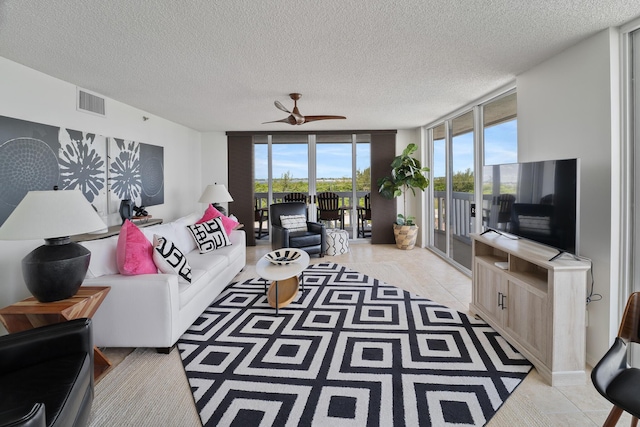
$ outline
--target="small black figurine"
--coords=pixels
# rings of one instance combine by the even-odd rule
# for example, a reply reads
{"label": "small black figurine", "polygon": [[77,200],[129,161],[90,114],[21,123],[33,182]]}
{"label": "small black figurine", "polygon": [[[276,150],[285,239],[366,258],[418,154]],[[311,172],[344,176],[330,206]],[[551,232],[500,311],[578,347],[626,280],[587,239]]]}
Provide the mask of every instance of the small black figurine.
{"label": "small black figurine", "polygon": [[135,211],[136,216],[140,217],[147,216],[148,216],[148,212],[146,211],[144,206],[139,206],[141,207],[134,206],[133,210]]}

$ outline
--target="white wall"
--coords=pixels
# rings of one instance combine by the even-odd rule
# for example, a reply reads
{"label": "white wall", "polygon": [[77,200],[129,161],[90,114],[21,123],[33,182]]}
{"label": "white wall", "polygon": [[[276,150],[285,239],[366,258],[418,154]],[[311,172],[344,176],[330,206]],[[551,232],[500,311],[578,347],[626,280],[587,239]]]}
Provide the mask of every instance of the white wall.
{"label": "white wall", "polygon": [[[203,189],[208,185],[216,183],[223,184],[228,188],[228,162],[227,139],[225,132],[207,132],[202,134],[201,161],[201,167],[202,173],[201,184]],[[229,212],[228,203],[220,203]],[[251,168],[251,164],[248,164],[247,168]]]}
{"label": "white wall", "polygon": [[[202,191],[201,164],[201,133],[107,98],[107,118],[76,111],[75,104],[76,86],[49,76],[0,57],[0,115],[39,123],[91,132],[110,137],[119,137],[164,147],[164,204],[147,208],[153,217],[171,220],[200,208],[197,201]],[[20,260],[30,251],[43,243],[38,241],[22,242],[0,241],[0,307],[11,304],[29,295],[22,279]],[[109,226],[121,222],[118,213],[108,217]],[[226,178],[226,154],[223,169]],[[150,118],[146,121],[142,120],[143,115]],[[42,213],[46,216],[46,206]]]}
{"label": "white wall", "polygon": [[[422,235],[424,235],[424,224],[422,223],[424,202],[425,193],[420,191],[416,191],[416,196],[412,195],[410,190],[406,195],[406,202],[407,210],[406,215],[415,217],[415,222],[420,228],[416,242],[416,247],[424,247]],[[421,128],[414,129],[398,130],[396,137],[396,155],[400,155],[407,146],[412,143],[417,144],[418,150],[412,156],[418,159],[422,159]],[[397,199],[397,213],[403,213],[403,199],[401,197]]]}
{"label": "white wall", "polygon": [[612,257],[617,251],[619,230],[615,230],[617,222],[611,220],[618,215],[619,193],[612,190],[612,147],[620,145],[619,131],[618,104],[619,91],[617,87],[618,78],[617,31],[610,29],[601,32],[522,74],[517,78],[518,108],[518,162],[577,157],[581,159],[579,253],[593,260],[595,277],[595,291],[603,296],[603,300],[591,303],[588,308],[587,349],[587,362],[593,366],[608,349],[617,328],[617,272],[612,270]]}

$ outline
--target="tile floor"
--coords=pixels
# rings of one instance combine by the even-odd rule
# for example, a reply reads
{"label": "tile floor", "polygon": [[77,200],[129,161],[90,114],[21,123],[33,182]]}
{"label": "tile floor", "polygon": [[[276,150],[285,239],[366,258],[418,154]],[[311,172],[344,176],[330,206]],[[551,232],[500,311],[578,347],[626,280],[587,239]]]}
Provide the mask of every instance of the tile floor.
{"label": "tile floor", "polygon": [[[409,251],[398,250],[394,245],[372,245],[367,242],[352,242],[350,244],[350,253],[335,256],[311,257],[311,263],[328,262],[339,263],[393,285],[426,297],[464,313],[469,314],[468,305],[471,300],[471,282],[470,278],[428,250],[419,248]],[[602,425],[612,406],[596,392],[589,379],[586,384],[578,386],[552,387],[543,382],[534,368],[522,383],[488,424],[489,427],[562,426],[594,427]],[[264,240],[258,242],[258,246],[247,248],[247,258],[246,267],[233,281],[238,281],[257,276],[255,272],[255,265],[258,259],[271,250],[269,242]],[[108,349],[122,351],[112,351],[108,355],[116,364],[126,356],[131,349]],[[630,415],[624,414],[617,426],[628,426],[630,422]],[[189,392],[185,381],[184,392]]]}
{"label": "tile floor", "polygon": [[[468,305],[471,300],[471,283],[470,278],[444,261],[440,257],[425,249],[416,248],[410,251],[399,250],[393,245],[372,245],[368,243],[351,242],[350,253],[332,257],[327,256],[323,258],[312,257],[311,262],[334,262],[346,265],[358,270],[358,265],[363,264],[361,271],[366,273],[366,263],[375,264],[381,267],[378,275],[384,275],[388,269],[388,277],[375,277],[388,283],[418,294],[468,314]],[[584,385],[576,386],[552,387],[543,382],[534,368],[515,392],[532,406],[540,419],[544,419],[546,424],[553,426],[602,426],[612,405],[599,395],[589,380]],[[267,242],[259,242],[258,246],[248,248],[247,259],[248,271],[242,273],[250,276],[255,273],[250,268],[259,258],[271,249]],[[625,413],[617,425],[626,426],[630,424],[630,416]],[[526,421],[513,419],[510,426],[523,426]],[[402,271],[403,275],[398,275],[396,270],[389,268],[385,269],[385,265],[395,265]],[[506,405],[517,405],[507,399]],[[513,411],[518,414],[518,407],[514,406]],[[489,426],[502,425],[489,422]]]}

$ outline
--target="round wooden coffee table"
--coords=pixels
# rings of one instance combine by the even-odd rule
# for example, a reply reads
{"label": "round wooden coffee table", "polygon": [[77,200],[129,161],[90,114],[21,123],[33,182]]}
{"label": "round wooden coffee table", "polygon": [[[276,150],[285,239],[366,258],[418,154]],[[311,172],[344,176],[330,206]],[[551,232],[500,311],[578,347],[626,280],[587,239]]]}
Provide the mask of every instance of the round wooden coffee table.
{"label": "round wooden coffee table", "polygon": [[298,292],[299,283],[298,277],[302,272],[301,281],[302,290],[304,293],[304,278],[303,271],[309,264],[310,259],[308,254],[304,251],[291,248],[290,250],[300,253],[300,257],[289,264],[283,265],[277,265],[272,263],[264,256],[256,263],[256,272],[261,278],[265,280],[265,289],[267,282],[271,281],[271,285],[266,293],[269,304],[276,309],[276,316],[278,313],[278,309],[287,305],[294,299]]}

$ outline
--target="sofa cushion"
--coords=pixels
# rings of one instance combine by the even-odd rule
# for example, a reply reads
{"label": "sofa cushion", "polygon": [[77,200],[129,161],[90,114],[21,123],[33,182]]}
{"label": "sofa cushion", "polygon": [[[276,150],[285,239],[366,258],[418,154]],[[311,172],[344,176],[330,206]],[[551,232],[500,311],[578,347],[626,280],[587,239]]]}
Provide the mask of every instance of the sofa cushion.
{"label": "sofa cushion", "polygon": [[176,240],[175,236],[175,232],[173,227],[171,223],[165,223],[163,224],[159,224],[146,227],[139,227],[140,230],[145,236],[149,242],[153,244],[154,239],[154,235],[158,235],[164,237],[169,240],[173,242]]}
{"label": "sofa cushion", "polygon": [[153,249],[151,243],[139,229],[130,220],[125,220],[124,224],[122,225],[118,239],[116,254],[117,264],[120,274],[127,275],[150,274],[157,273],[157,268],[153,260]]}
{"label": "sofa cushion", "polygon": [[226,216],[219,212],[216,208],[211,205],[209,205],[201,219],[196,222],[196,224],[203,223],[212,219],[217,218],[221,218],[223,224],[226,232],[228,234],[240,224],[233,219]]}
{"label": "sofa cushion", "polygon": [[177,274],[182,281],[191,282],[192,276],[191,268],[185,256],[173,242],[161,236],[154,235],[153,252],[153,260],[157,267],[162,273],[169,274]]}
{"label": "sofa cushion", "polygon": [[321,244],[321,235],[319,234],[307,232],[295,232],[290,234],[289,243],[291,248],[302,248],[319,245]]}
{"label": "sofa cushion", "polygon": [[183,224],[188,225],[195,224],[201,217],[201,215],[195,212],[194,212],[179,218],[172,222],[177,223],[185,223]]}
{"label": "sofa cushion", "polygon": [[218,255],[218,251],[211,252],[205,255],[199,254],[198,251],[194,251],[187,255],[187,257],[192,265],[193,279],[191,284],[184,282],[178,283],[179,295],[179,307],[181,309],[195,298],[202,295],[203,288],[210,286],[215,281],[215,278],[223,274],[229,265],[226,257]]}
{"label": "sofa cushion", "polygon": [[220,218],[218,217],[203,223],[198,223],[188,226],[199,249],[200,253],[206,253],[214,250],[217,248],[230,245],[231,243]]}
{"label": "sofa cushion", "polygon": [[174,229],[174,234],[175,238],[174,242],[179,249],[185,254],[186,254],[198,248],[190,231],[186,226],[195,224],[200,217],[198,213],[193,213],[193,214],[180,218],[173,222],[171,224]]}
{"label": "sofa cushion", "polygon": [[280,215],[280,219],[282,227],[291,231],[289,232],[303,231],[307,232],[307,223],[305,215]]}
{"label": "sofa cushion", "polygon": [[89,268],[87,272],[87,278],[92,278],[106,275],[119,274],[116,256],[117,251],[118,235],[107,238],[81,242],[80,244],[87,248],[91,253]]}

